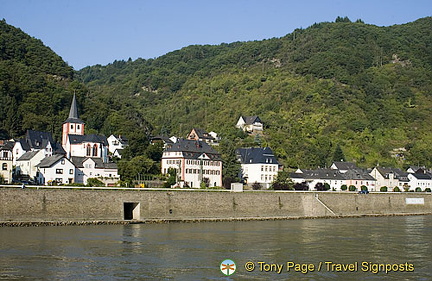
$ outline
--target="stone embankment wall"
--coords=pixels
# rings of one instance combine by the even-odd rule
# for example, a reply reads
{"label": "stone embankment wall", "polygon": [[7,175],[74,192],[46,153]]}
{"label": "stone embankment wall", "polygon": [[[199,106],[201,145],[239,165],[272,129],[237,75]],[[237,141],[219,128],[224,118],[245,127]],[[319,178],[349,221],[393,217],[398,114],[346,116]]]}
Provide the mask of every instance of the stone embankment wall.
{"label": "stone embankment wall", "polygon": [[283,192],[267,191],[232,192],[210,191],[159,190],[155,191],[142,189],[122,190],[43,189],[36,189],[0,188],[0,225],[18,225],[45,222],[53,222],[53,224],[71,224],[106,223],[115,222],[122,223],[126,221],[138,222],[224,220],[284,219],[295,218],[335,217],[377,215],[399,215],[432,214],[432,193],[380,193],[360,194],[348,192]]}

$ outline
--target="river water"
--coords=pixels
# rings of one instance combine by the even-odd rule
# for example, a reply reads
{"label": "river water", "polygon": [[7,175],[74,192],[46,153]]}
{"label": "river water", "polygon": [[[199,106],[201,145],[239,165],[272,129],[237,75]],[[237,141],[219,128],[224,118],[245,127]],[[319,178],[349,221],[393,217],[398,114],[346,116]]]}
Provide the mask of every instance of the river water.
{"label": "river water", "polygon": [[[432,280],[432,216],[406,216],[400,217],[380,217],[270,221],[224,222],[116,225],[98,226],[24,227],[20,228],[6,227],[0,228],[0,280],[272,280]],[[221,270],[221,262],[229,258],[235,262],[236,272],[226,277]],[[385,269],[388,265],[394,269],[386,274]]]}

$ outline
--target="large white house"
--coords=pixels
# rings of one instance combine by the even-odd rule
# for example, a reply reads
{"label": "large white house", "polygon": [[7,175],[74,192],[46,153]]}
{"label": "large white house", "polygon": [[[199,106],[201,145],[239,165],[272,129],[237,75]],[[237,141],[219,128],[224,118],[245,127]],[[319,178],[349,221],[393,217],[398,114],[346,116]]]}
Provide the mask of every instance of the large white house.
{"label": "large white house", "polygon": [[183,187],[200,188],[202,182],[206,183],[210,186],[222,186],[222,160],[220,155],[218,152],[205,142],[202,141],[179,139],[174,144],[168,144],[163,153],[162,159],[161,170],[162,174],[168,174],[170,168],[176,170],[178,179],[177,185]]}
{"label": "large white house", "polygon": [[241,165],[242,170],[241,173],[241,177],[246,184],[251,185],[255,183],[259,183],[262,187],[269,188],[272,182],[276,179],[279,168],[279,164],[271,149],[268,147],[264,148],[241,148],[236,150],[237,158]]}

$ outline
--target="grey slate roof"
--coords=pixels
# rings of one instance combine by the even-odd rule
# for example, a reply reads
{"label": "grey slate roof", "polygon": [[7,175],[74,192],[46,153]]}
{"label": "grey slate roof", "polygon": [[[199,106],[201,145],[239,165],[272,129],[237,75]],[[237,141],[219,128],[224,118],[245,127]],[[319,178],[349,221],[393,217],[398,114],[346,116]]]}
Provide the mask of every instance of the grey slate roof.
{"label": "grey slate roof", "polygon": [[401,181],[408,181],[408,173],[401,170],[397,168],[393,168],[377,167],[378,172],[385,178],[387,179],[389,178],[389,174],[393,173],[395,178],[399,179]]}
{"label": "grey slate roof", "polygon": [[176,143],[168,144],[164,152],[182,152],[184,158],[189,159],[196,159],[204,153],[212,160],[218,161],[222,159],[219,153],[209,145],[203,141],[192,140],[182,139],[178,139]]}
{"label": "grey slate roof", "polygon": [[26,152],[18,159],[16,160],[19,161],[27,161],[32,159],[39,151],[30,151]]}
{"label": "grey slate roof", "polygon": [[264,147],[266,148],[240,148],[236,150],[236,153],[238,158],[242,164],[279,164],[271,149],[268,147]]}
{"label": "grey slate roof", "polygon": [[314,170],[303,170],[303,173],[291,173],[290,176],[291,178],[310,179],[315,179],[336,180],[345,180],[345,178],[343,174],[337,170],[331,169],[318,169]]}
{"label": "grey slate roof", "polygon": [[254,124],[255,122],[259,123],[263,123],[262,122],[258,116],[241,116],[242,118],[245,122],[245,124],[250,125]]}
{"label": "grey slate roof", "polygon": [[415,178],[423,180],[431,180],[432,178],[432,176],[430,174],[422,173],[414,173],[412,174]]}
{"label": "grey slate roof", "polygon": [[341,161],[339,162],[333,162],[333,163],[337,168],[337,169],[341,170],[345,170],[358,169],[355,163],[349,162],[345,162]]}
{"label": "grey slate roof", "polygon": [[44,168],[48,168],[52,166],[65,157],[62,155],[57,154],[49,157],[45,157],[36,167]]}
{"label": "grey slate roof", "polygon": [[27,130],[26,135],[26,140],[31,149],[42,149],[46,147],[48,143],[49,142],[54,145],[54,141],[51,133],[47,132],[35,131],[31,130]]}

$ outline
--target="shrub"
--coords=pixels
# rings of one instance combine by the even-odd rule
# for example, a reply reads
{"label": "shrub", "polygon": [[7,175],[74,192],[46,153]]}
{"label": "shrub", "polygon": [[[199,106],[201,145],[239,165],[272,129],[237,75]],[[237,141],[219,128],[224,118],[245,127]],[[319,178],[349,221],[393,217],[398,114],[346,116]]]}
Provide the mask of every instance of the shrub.
{"label": "shrub", "polygon": [[431,192],[431,188],[427,188],[426,187],[425,192]]}
{"label": "shrub", "polygon": [[354,185],[350,185],[349,187],[349,191],[356,191],[356,187]]}
{"label": "shrub", "polygon": [[419,187],[418,186],[415,190],[415,192],[422,192],[422,189]]}
{"label": "shrub", "polygon": [[342,191],[346,191],[348,189],[347,184],[346,186],[345,184],[341,186],[341,189]]}
{"label": "shrub", "polygon": [[255,181],[252,185],[252,189],[255,190],[261,190],[262,187],[260,183],[256,182]]}
{"label": "shrub", "polygon": [[361,188],[362,191],[368,191],[368,188],[364,185],[362,185]]}
{"label": "shrub", "polygon": [[396,192],[401,192],[400,188],[396,186],[397,187],[394,187],[393,191]]}
{"label": "shrub", "polygon": [[382,186],[380,189],[381,192],[387,192],[388,190],[387,186]]}
{"label": "shrub", "polygon": [[87,186],[92,187],[98,187],[96,186],[102,187],[106,185],[103,182],[96,178],[89,178],[87,181]]}

